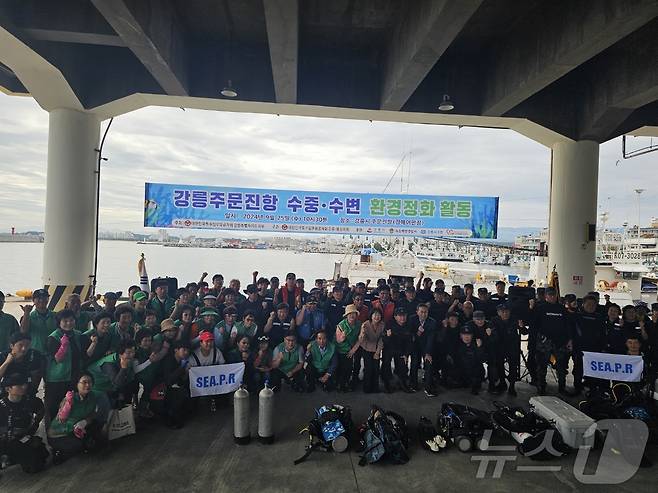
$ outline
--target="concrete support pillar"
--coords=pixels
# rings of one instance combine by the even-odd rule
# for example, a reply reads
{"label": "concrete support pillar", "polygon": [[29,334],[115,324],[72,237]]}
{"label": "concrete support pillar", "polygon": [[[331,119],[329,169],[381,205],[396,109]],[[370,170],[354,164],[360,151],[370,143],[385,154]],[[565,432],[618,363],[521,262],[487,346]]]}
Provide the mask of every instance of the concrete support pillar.
{"label": "concrete support pillar", "polygon": [[45,234],[43,265],[43,282],[51,297],[49,305],[51,309],[61,309],[67,296],[74,292],[84,297],[88,296],[93,273],[95,241],[95,224],[97,183],[95,174],[100,130],[100,119],[95,115],[68,109],[57,109],[50,112],[49,117]]}
{"label": "concrete support pillar", "polygon": [[597,201],[599,154],[599,144],[593,141],[580,141],[576,142],[559,142],[552,147],[552,161],[549,230],[549,273],[556,265],[559,278],[561,295],[573,293],[580,297],[594,289],[594,278],[596,242],[588,240],[588,225],[596,225],[597,215]]}

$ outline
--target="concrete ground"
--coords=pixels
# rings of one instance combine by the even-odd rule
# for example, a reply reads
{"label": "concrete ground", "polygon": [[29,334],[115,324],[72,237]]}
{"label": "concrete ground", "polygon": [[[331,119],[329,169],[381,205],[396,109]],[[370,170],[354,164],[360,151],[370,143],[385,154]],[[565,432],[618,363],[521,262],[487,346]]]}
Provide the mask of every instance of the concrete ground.
{"label": "concrete ground", "polygon": [[[420,447],[416,435],[416,426],[420,415],[430,416],[434,422],[441,403],[450,400],[466,403],[482,409],[491,409],[492,396],[483,391],[478,397],[463,391],[446,391],[434,398],[428,398],[422,393],[364,394],[359,391],[348,394],[328,394],[320,390],[310,395],[295,394],[285,387],[275,398],[276,440],[273,445],[263,445],[255,441],[243,447],[233,444],[232,406],[229,400],[213,414],[205,407],[181,430],[172,431],[158,423],[146,423],[139,428],[138,434],[112,442],[110,449],[99,456],[80,456],[35,475],[26,475],[17,467],[6,469],[0,481],[0,492],[55,492],[175,491],[200,492],[225,491],[291,492],[303,491],[325,492],[428,491],[465,491],[481,487],[489,491],[529,491],[540,492],[571,491],[602,491],[633,492],[655,491],[656,466],[639,470],[631,480],[619,485],[586,485],[579,482],[572,472],[576,453],[548,462],[536,462],[512,452],[490,452],[489,455],[509,455],[517,458],[506,463],[499,479],[492,479],[494,464],[489,464],[486,479],[475,479],[480,462],[471,458],[482,453],[464,454],[453,448],[433,455]],[[294,466],[292,461],[303,454],[306,438],[297,434],[320,405],[334,402],[351,406],[355,423],[361,423],[367,416],[371,402],[396,411],[405,417],[411,428],[410,462],[404,465],[377,464],[360,467],[358,452],[340,454],[317,451],[304,463]],[[525,404],[535,389],[522,382],[518,398],[512,399],[505,394],[499,400]],[[561,466],[559,471],[524,472],[516,470],[517,466]],[[257,398],[252,395],[251,408],[253,437],[257,431]],[[653,462],[657,460],[655,446],[649,452]],[[498,444],[513,444],[502,439]]]}

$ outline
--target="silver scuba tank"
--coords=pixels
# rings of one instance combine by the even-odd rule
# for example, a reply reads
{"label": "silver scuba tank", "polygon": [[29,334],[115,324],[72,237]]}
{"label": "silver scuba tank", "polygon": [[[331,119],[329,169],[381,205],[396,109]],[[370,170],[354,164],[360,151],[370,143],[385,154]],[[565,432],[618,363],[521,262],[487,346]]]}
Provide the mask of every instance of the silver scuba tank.
{"label": "silver scuba tank", "polygon": [[259,412],[258,431],[259,441],[264,444],[271,444],[274,440],[273,418],[274,408],[274,392],[269,387],[267,381],[264,388],[259,392]]}
{"label": "silver scuba tank", "polygon": [[245,388],[241,387],[234,393],[234,442],[241,445],[248,444],[250,441],[250,427],[249,418],[250,414],[249,405],[249,393]]}

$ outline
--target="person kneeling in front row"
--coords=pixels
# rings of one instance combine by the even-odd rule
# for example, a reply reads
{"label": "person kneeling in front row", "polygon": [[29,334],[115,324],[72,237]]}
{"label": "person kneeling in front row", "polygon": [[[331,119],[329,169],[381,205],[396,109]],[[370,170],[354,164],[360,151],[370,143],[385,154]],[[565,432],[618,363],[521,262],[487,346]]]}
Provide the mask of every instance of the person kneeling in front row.
{"label": "person kneeling in front row", "polygon": [[304,374],[303,370],[304,356],[304,349],[296,343],[296,334],[293,332],[288,332],[284,338],[284,342],[280,344],[274,349],[271,375],[272,383],[272,387],[275,391],[280,389],[282,379],[290,384],[292,389],[298,392],[304,392]]}
{"label": "person kneeling in front row", "polygon": [[106,445],[107,441],[103,428],[107,419],[107,405],[102,392],[92,390],[94,382],[93,377],[89,374],[84,374],[78,379],[76,391],[69,391],[61,403],[57,415],[51,422],[48,431],[48,440],[53,450],[53,464],[57,465],[69,458],[81,452],[91,452],[99,449]]}
{"label": "person kneeling in front row", "polygon": [[39,425],[44,416],[44,406],[40,398],[28,396],[28,377],[18,372],[4,377],[1,384],[7,394],[0,399],[0,456],[2,460],[1,468],[14,464],[20,464],[24,471],[30,473],[41,471],[44,467],[49,454],[41,439],[35,435]]}
{"label": "person kneeling in front row", "polygon": [[317,382],[321,384],[324,390],[328,392],[333,390],[335,386],[335,380],[333,376],[336,370],[338,359],[335,344],[327,339],[327,335],[325,329],[321,329],[316,332],[315,340],[310,343],[306,358],[305,368],[307,387],[307,392],[313,392]]}

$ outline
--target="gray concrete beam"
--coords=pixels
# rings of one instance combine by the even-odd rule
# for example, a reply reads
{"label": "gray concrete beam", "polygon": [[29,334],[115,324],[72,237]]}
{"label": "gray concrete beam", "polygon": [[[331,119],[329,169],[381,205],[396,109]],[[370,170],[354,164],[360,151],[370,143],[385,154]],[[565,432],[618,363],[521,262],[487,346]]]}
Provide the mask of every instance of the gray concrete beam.
{"label": "gray concrete beam", "polygon": [[122,39],[116,35],[96,33],[94,32],[80,32],[34,28],[23,29],[26,35],[35,40],[42,41],[97,45],[104,46],[126,47]]}
{"label": "gray concrete beam", "polygon": [[658,46],[655,41],[658,25],[658,20],[643,28],[647,35],[632,40],[608,54],[592,67],[589,72],[588,89],[582,102],[578,132],[580,139],[592,139],[601,142],[615,136],[617,130],[634,111],[658,100]]}
{"label": "gray concrete beam", "polygon": [[299,7],[298,0],[263,0],[272,72],[277,103],[297,103],[298,62],[299,14]]}
{"label": "gray concrete beam", "polygon": [[512,32],[494,50],[489,77],[482,83],[486,90],[481,113],[486,116],[501,116],[588,60],[658,16],[658,0],[631,0],[621,2],[617,0],[599,0],[594,2],[568,2],[561,8],[543,9],[539,18],[534,22],[524,23],[521,28]]}
{"label": "gray concrete beam", "polygon": [[381,100],[381,109],[397,111],[401,109],[482,3],[482,0],[462,0],[458,1],[444,0],[438,1],[424,0],[408,3],[408,9],[396,27],[389,44],[384,67]]}
{"label": "gray concrete beam", "polygon": [[147,69],[167,94],[179,96],[188,95],[188,73],[185,34],[171,2],[164,0],[91,0],[95,6],[127,46]]}

